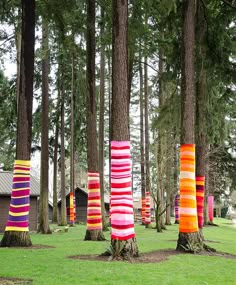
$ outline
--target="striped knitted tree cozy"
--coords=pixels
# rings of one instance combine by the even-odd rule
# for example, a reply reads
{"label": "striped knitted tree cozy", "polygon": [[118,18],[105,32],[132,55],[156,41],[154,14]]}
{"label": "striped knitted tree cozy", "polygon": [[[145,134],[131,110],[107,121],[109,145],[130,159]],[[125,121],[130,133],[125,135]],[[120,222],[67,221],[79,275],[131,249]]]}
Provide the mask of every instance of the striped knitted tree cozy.
{"label": "striped knitted tree cozy", "polygon": [[180,222],[179,226],[180,232],[190,233],[198,231],[197,210],[196,199],[196,192],[195,169],[195,144],[185,144],[180,146]]}
{"label": "striped knitted tree cozy", "polygon": [[14,164],[13,180],[12,183],[13,184],[12,189],[8,220],[7,221],[5,231],[29,231],[29,220],[30,198],[30,161],[22,160],[16,160]]}
{"label": "striped knitted tree cozy", "polygon": [[175,223],[178,224],[179,222],[179,203],[180,197],[178,193],[175,197]]}
{"label": "striped knitted tree cozy", "polygon": [[73,225],[74,223],[74,197],[73,192],[70,192],[70,197],[69,201],[70,203],[69,207],[70,211],[70,224]]}
{"label": "striped knitted tree cozy", "polygon": [[142,206],[141,211],[142,224],[145,224],[145,218],[146,204],[146,198],[144,197],[142,197],[142,203],[141,208]]}
{"label": "striped knitted tree cozy", "polygon": [[213,222],[213,218],[214,204],[214,196],[208,196],[208,211],[209,221],[212,222]]}
{"label": "striped knitted tree cozy", "polygon": [[112,141],[111,144],[111,226],[112,230],[111,237],[113,239],[123,240],[127,240],[135,237],[134,226],[133,205],[133,201],[131,189],[131,166],[130,145],[130,141]]}
{"label": "striped knitted tree cozy", "polygon": [[147,225],[151,224],[151,212],[150,197],[150,192],[146,192],[146,197],[145,212],[145,224]]}
{"label": "striped knitted tree cozy", "polygon": [[101,207],[100,186],[99,173],[97,172],[88,172],[88,198],[87,219],[87,230],[102,230],[102,222]]}
{"label": "striped knitted tree cozy", "polygon": [[201,230],[203,228],[204,220],[204,193],[205,177],[203,176],[197,176],[196,179],[196,192],[197,206],[198,222],[198,226]]}

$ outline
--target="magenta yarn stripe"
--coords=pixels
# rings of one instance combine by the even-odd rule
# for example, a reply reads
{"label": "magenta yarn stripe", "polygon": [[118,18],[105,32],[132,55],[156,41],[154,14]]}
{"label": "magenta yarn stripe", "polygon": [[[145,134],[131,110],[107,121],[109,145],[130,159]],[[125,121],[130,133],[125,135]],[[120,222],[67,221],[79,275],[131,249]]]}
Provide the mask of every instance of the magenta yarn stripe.
{"label": "magenta yarn stripe", "polygon": [[135,237],[134,226],[133,203],[131,188],[131,176],[130,141],[112,141],[111,144],[111,229],[112,227],[111,237],[112,239],[125,240]]}

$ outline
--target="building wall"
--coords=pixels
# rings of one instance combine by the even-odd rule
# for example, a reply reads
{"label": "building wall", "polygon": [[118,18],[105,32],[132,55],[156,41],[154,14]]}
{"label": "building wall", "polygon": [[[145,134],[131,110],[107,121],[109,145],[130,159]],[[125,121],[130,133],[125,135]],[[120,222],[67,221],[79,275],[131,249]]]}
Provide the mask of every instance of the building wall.
{"label": "building wall", "polygon": [[[0,232],[4,232],[5,228],[5,225],[8,218],[9,209],[10,201],[10,196],[0,196]],[[30,200],[30,204],[29,223],[29,227],[30,231],[36,231],[37,229],[37,214],[38,210],[37,197],[31,197]]]}

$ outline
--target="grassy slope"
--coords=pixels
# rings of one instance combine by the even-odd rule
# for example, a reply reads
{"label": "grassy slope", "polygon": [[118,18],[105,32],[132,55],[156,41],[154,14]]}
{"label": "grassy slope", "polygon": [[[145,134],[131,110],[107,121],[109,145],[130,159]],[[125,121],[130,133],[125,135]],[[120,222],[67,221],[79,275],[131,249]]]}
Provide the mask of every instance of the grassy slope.
{"label": "grassy slope", "polygon": [[[57,248],[45,249],[20,249],[0,248],[0,276],[11,277],[32,278],[35,284],[56,284],[123,285],[127,284],[142,285],[156,284],[165,285],[172,284],[176,285],[211,284],[217,285],[218,284],[230,285],[235,284],[236,276],[235,270],[236,266],[236,259],[226,259],[222,257],[201,256],[191,255],[180,255],[171,257],[168,261],[156,264],[131,264],[124,262],[104,262],[77,260],[70,260],[65,257],[69,255],[103,253],[110,242],[95,242],[83,241],[85,233],[85,226],[80,225],[73,228],[69,228],[69,233],[55,233],[52,235],[42,235],[32,234],[31,237],[34,244],[42,244],[55,246]],[[155,230],[146,229],[142,226],[136,225],[136,231],[139,249],[142,252],[146,252],[164,248],[175,248],[179,228],[175,225],[169,226],[167,231],[161,234],[156,233]],[[218,250],[236,254],[236,227],[229,226],[229,220],[217,219],[214,222],[220,225],[220,227],[208,227],[204,229],[205,239],[217,242],[208,244]],[[109,240],[109,232],[105,234]]]}

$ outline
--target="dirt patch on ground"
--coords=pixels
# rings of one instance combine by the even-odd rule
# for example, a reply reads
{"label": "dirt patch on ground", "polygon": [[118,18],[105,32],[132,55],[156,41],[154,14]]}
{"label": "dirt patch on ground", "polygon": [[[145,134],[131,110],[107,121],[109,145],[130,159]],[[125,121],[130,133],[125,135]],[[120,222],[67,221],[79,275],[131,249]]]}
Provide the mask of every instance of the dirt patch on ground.
{"label": "dirt patch on ground", "polygon": [[[188,254],[190,253],[179,252],[173,249],[162,249],[164,250],[160,250],[146,253],[141,253],[139,257],[131,259],[130,262],[133,263],[157,263],[168,260],[170,256],[172,256],[182,254]],[[83,260],[97,261],[101,261],[106,262],[110,261],[108,256],[94,255],[78,255],[74,256],[70,256],[67,258]],[[228,254],[229,253],[215,252],[205,252],[197,255],[216,256],[220,256],[226,258],[236,259],[236,255]]]}
{"label": "dirt patch on ground", "polygon": [[0,277],[0,285],[29,285],[33,284],[33,280],[29,279],[12,278],[2,277]]}

